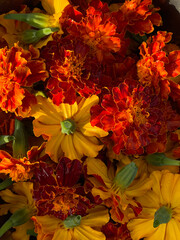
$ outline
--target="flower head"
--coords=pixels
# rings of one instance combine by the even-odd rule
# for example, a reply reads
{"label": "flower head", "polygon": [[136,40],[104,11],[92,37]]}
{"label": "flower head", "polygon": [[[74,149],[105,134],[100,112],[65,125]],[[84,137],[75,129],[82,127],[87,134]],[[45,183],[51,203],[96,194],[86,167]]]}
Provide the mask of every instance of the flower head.
{"label": "flower head", "polygon": [[173,174],[165,170],[163,171],[156,171],[151,174],[151,178],[153,182],[152,188],[146,194],[142,196],[137,198],[137,199],[141,204],[143,208],[142,212],[140,214],[137,218],[130,221],[127,226],[131,233],[132,240],[139,240],[140,238],[149,239],[150,237],[153,239],[173,239],[171,240],[177,239],[180,233],[179,218],[179,213],[180,209],[179,198],[180,200],[179,191],[180,178],[179,174]]}
{"label": "flower head", "polygon": [[[30,87],[36,82],[41,80],[44,81],[48,77],[48,73],[45,69],[45,65],[43,61],[39,59],[39,51],[31,46],[30,45],[29,51],[22,48],[16,44],[10,49],[4,48],[0,49],[0,104],[0,108],[4,111],[14,112],[17,108],[22,106],[24,99],[28,96],[28,92],[24,87]],[[33,95],[31,101],[34,101]],[[30,101],[29,104],[30,106]]]}
{"label": "flower head", "polygon": [[37,240],[46,240],[48,235],[48,239],[54,239],[56,238],[70,240],[76,239],[80,239],[85,240],[85,239],[94,240],[105,240],[105,235],[100,231],[101,227],[109,221],[109,216],[108,212],[106,208],[102,206],[98,206],[90,210],[89,211],[88,215],[82,217],[79,215],[74,215],[70,216],[63,221],[57,218],[53,217],[47,215],[43,216],[32,217],[33,222],[34,220],[35,226],[35,231],[38,233]]}
{"label": "flower head", "polygon": [[93,157],[97,155],[99,151],[104,147],[99,142],[98,138],[108,135],[108,133],[101,129],[97,127],[92,127],[90,123],[90,108],[98,102],[98,97],[94,95],[86,99],[84,98],[78,98],[76,102],[72,105],[62,103],[58,106],[54,105],[51,100],[38,96],[37,98],[38,104],[34,106],[35,113],[32,116],[36,117],[33,123],[34,132],[37,137],[41,135],[46,136],[47,141],[45,150],[56,163],[62,155],[71,159],[81,159],[84,155]]}

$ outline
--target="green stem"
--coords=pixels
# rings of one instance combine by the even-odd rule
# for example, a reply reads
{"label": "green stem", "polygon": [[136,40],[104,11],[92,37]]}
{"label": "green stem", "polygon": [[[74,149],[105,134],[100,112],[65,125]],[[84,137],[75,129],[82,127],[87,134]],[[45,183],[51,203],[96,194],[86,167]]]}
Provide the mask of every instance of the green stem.
{"label": "green stem", "polygon": [[13,181],[12,182],[11,178],[8,178],[6,179],[2,182],[0,184],[0,190],[1,190],[5,189],[11,185],[12,185]]}

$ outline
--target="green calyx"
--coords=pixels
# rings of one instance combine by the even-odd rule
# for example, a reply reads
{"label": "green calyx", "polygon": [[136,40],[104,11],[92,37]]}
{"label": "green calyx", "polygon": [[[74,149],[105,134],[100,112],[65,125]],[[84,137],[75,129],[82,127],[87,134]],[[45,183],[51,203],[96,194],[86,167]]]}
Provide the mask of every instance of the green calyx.
{"label": "green calyx", "polygon": [[135,163],[133,162],[131,162],[131,163],[122,168],[116,175],[114,179],[114,184],[119,188],[122,190],[125,189],[130,186],[130,185],[133,181],[137,173],[138,169]]}
{"label": "green calyx", "polygon": [[171,220],[172,214],[172,210],[169,208],[165,206],[160,207],[156,212],[155,211],[153,226],[155,228],[159,226],[160,224],[164,224],[169,222]]}
{"label": "green calyx", "polygon": [[81,221],[81,216],[79,215],[76,216],[74,215],[70,216],[69,216],[63,221],[64,227],[70,229],[68,228],[73,228],[80,225]]}
{"label": "green calyx", "polygon": [[155,166],[180,166],[180,161],[168,158],[169,157],[166,157],[164,153],[156,153],[148,155],[147,154],[146,158],[145,158],[148,163]]}
{"label": "green calyx", "polygon": [[3,225],[0,229],[0,237],[2,237],[10,228],[18,226],[23,224],[27,222],[32,217],[32,213],[29,209],[25,208],[17,210],[15,213],[14,212],[11,216]]}
{"label": "green calyx", "polygon": [[13,141],[13,157],[17,158],[21,158],[26,156],[27,152],[27,145],[28,145],[27,141],[27,137],[26,132],[24,126],[24,125],[20,120],[16,119],[15,120],[15,128],[13,136],[16,138]]}
{"label": "green calyx", "polygon": [[20,21],[25,22],[31,26],[37,28],[41,29],[42,28],[54,27],[58,27],[58,25],[54,26],[54,20],[51,16],[43,14],[44,13],[20,13],[18,14],[7,14],[3,17],[6,19],[11,19]]}
{"label": "green calyx", "polygon": [[61,125],[61,131],[64,135],[65,134],[69,135],[74,133],[76,129],[76,127],[75,122],[71,119],[67,119],[65,120],[60,123]]}
{"label": "green calyx", "polygon": [[31,29],[27,30],[22,33],[21,37],[23,42],[27,44],[34,43],[38,42],[40,39],[53,33],[54,32],[60,31],[59,30],[59,28],[44,28],[39,30]]}

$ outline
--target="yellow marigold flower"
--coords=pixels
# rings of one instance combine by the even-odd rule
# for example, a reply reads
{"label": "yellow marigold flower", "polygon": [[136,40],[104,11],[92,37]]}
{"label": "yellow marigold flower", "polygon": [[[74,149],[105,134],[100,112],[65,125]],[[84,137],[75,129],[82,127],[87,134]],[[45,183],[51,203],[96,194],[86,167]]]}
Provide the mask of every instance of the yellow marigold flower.
{"label": "yellow marigold flower", "polygon": [[171,173],[167,169],[162,171],[154,171],[150,176],[153,181],[152,189],[144,195],[137,198],[137,201],[142,205],[143,209],[137,218],[132,220],[127,224],[128,228],[131,232],[131,236],[133,240],[138,240],[142,238],[146,240],[153,240],[157,239],[166,240],[175,240],[179,238],[180,234],[180,190],[180,175]]}
{"label": "yellow marigold flower", "polygon": [[106,239],[104,234],[100,231],[101,227],[106,224],[109,220],[109,216],[108,211],[105,207],[101,206],[98,206],[93,209],[89,210],[89,214],[85,216],[81,217],[80,215],[74,216],[76,215],[72,215],[68,217],[63,221],[59,219],[52,216],[47,215],[43,216],[33,216],[32,219],[35,223],[35,230],[38,234],[37,236],[37,240],[61,240],[59,239],[66,240],[104,240]]}
{"label": "yellow marigold flower", "polygon": [[72,105],[62,103],[58,107],[49,99],[37,96],[37,105],[34,105],[34,114],[31,115],[36,119],[33,122],[34,135],[38,136],[43,135],[47,140],[45,152],[51,157],[53,161],[58,162],[58,160],[63,154],[70,159],[80,159],[84,156],[95,157],[98,153],[104,146],[98,142],[100,141],[97,138],[103,137],[108,135],[108,133],[101,129],[97,127],[92,127],[90,123],[90,108],[94,105],[98,103],[99,99],[97,96],[93,95],[87,99],[83,98],[78,98],[76,102]]}
{"label": "yellow marigold flower", "polygon": [[133,199],[136,196],[140,196],[146,193],[151,187],[152,181],[147,178],[143,178],[135,180],[134,179],[136,175],[137,171],[137,167],[133,162],[127,165],[119,170],[115,171],[113,164],[109,168],[99,159],[87,158],[84,164],[87,168],[87,174],[91,176],[88,178],[93,185],[92,194],[95,196],[100,196],[104,203],[107,207],[111,207],[110,214],[111,212],[111,218],[115,221],[122,223],[126,223],[127,222],[136,215],[140,213],[141,207],[139,203]]}
{"label": "yellow marigold flower", "polygon": [[[6,203],[0,205],[0,215],[4,215],[8,213],[9,210],[12,214],[21,209],[27,209],[30,213],[31,216],[35,214],[36,210],[34,202],[32,195],[33,191],[33,183],[29,182],[17,182],[19,183],[14,183],[13,186],[12,191],[8,189],[4,190],[0,192],[0,196]],[[19,226],[15,227],[16,231],[12,233],[12,239],[14,240],[18,240],[22,239],[25,240],[29,240],[30,235],[27,235],[27,230],[32,230],[34,226],[33,222],[34,221],[30,220]]]}

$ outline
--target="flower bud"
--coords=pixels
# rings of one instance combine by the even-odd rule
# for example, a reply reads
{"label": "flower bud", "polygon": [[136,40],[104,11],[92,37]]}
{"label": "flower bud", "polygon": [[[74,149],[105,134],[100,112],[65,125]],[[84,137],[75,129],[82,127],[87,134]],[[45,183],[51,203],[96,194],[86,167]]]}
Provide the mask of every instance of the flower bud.
{"label": "flower bud", "polygon": [[27,44],[34,43],[38,42],[40,39],[53,33],[54,32],[58,31],[60,29],[58,28],[45,28],[44,29],[36,30],[34,29],[30,29],[23,32],[21,38],[22,36],[22,41]]}
{"label": "flower bud", "polygon": [[59,23],[55,20],[53,16],[46,15],[41,13],[29,13],[23,14],[25,13],[20,13],[18,14],[7,14],[3,17],[6,19],[12,19],[20,21],[25,22],[31,26],[37,28],[44,28],[59,27]]}
{"label": "flower bud", "polygon": [[155,153],[153,154],[147,155],[146,158],[145,158],[148,163],[155,166],[180,166],[180,161],[172,159],[166,157],[164,153]]}

